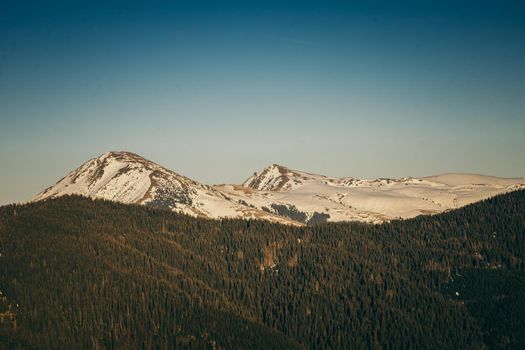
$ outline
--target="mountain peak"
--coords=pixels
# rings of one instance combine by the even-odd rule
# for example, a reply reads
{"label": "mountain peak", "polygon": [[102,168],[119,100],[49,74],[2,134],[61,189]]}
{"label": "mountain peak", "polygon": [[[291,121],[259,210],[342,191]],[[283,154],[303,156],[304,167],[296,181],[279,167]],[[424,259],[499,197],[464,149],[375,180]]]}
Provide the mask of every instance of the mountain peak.
{"label": "mountain peak", "polygon": [[262,174],[263,172],[270,173],[268,172],[272,173],[284,175],[291,172],[294,172],[294,170],[282,165],[274,163],[272,163],[264,168],[261,172]]}
{"label": "mountain peak", "polygon": [[134,153],[127,151],[109,151],[104,153],[98,158],[105,157],[119,158],[122,157],[131,157],[136,158],[134,157],[142,158],[142,157]]}
{"label": "mountain peak", "polygon": [[324,177],[320,175],[311,174],[291,169],[285,166],[274,163],[266,167],[261,171],[255,173],[245,181],[242,185],[256,190],[282,192],[288,191],[303,185],[306,180],[322,178]]}
{"label": "mountain peak", "polygon": [[287,167],[276,163],[273,163],[269,165],[264,169],[269,169],[274,168],[286,170],[288,169]]}
{"label": "mountain peak", "polygon": [[99,156],[97,159],[103,160],[104,159],[111,159],[124,162],[134,162],[146,164],[156,164],[139,155],[132,152],[126,151],[109,151]]}
{"label": "mountain peak", "polygon": [[125,151],[110,151],[88,161],[36,196],[32,201],[37,201],[72,194],[95,198],[101,198],[126,203],[132,203],[164,208],[191,215],[216,218],[225,217],[263,218],[273,221],[284,223],[295,223],[290,220],[232,200],[214,187],[202,184],[172,171],[134,153]]}
{"label": "mountain peak", "polygon": [[123,151],[110,151],[89,160],[63,178],[53,186],[48,188],[36,196],[33,200],[40,200],[68,194],[74,194],[119,201],[126,203],[141,203],[151,198],[150,192],[156,190],[161,178],[169,178],[176,179],[178,183],[186,182],[186,178],[171,171],[134,153]]}

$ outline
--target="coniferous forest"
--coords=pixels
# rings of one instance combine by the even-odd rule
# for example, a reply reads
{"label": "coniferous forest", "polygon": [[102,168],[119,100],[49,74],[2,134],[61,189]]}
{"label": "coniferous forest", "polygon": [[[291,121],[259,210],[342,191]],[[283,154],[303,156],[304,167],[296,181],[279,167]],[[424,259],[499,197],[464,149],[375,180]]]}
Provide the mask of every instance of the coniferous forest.
{"label": "coniferous forest", "polygon": [[263,221],[231,220],[217,221],[190,217],[159,209],[70,196],[24,205],[0,207],[0,349],[7,349],[330,349],[525,349],[525,190],[495,197],[448,213],[377,225],[354,223],[328,223],[298,227],[278,225]]}

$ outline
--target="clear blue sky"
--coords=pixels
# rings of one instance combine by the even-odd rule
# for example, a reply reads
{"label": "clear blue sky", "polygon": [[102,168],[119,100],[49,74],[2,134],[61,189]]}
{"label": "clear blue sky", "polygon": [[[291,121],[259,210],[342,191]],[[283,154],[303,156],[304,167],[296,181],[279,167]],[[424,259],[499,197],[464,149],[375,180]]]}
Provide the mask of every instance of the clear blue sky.
{"label": "clear blue sky", "polygon": [[525,6],[522,1],[374,1],[316,2],[304,1],[180,2],[167,6],[165,2],[101,1],[5,1],[0,1],[0,203],[26,200],[90,158],[109,150],[130,150],[204,183],[237,183],[268,164],[278,163],[302,170],[336,176],[379,177],[421,176],[447,172],[470,172],[511,177],[525,177]]}

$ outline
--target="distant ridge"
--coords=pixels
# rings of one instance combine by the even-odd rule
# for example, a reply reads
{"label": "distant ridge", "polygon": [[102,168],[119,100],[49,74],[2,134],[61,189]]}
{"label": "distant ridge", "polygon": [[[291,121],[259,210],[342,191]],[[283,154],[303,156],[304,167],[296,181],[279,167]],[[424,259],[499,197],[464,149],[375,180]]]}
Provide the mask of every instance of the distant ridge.
{"label": "distant ridge", "polygon": [[334,178],[291,169],[282,165],[272,164],[255,173],[240,185],[219,185],[213,186],[202,184],[133,153],[124,151],[113,151],[89,160],[57,182],[34,197],[31,201],[38,201],[69,194],[75,194],[127,203],[133,203],[164,208],[191,215],[213,218],[244,218],[261,219],[296,225],[329,221],[357,221],[378,223],[397,218],[408,218],[424,214],[433,214],[460,207],[498,194],[525,188],[525,178],[512,179],[470,174],[446,174],[421,178],[408,177],[399,179],[382,178],[373,180],[357,179],[352,177]]}

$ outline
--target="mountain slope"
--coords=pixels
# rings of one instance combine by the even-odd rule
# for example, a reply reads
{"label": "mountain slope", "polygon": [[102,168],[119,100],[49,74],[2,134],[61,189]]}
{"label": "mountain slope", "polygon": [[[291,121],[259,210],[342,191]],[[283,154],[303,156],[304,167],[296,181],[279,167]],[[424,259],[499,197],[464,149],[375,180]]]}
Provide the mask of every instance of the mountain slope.
{"label": "mountain slope", "polygon": [[144,204],[149,206],[165,208],[182,213],[213,218],[226,217],[263,218],[272,221],[286,223],[291,221],[284,218],[261,211],[231,200],[221,192],[211,186],[202,184],[165,168],[138,155],[128,152],[109,152],[90,160],[71,172],[53,186],[48,188],[33,198],[33,202],[70,194],[75,194],[127,203]]}
{"label": "mountain slope", "polygon": [[104,348],[123,349],[146,348],[170,349],[175,348],[279,348],[340,349],[354,348],[443,349],[522,348],[525,344],[524,321],[525,191],[517,191],[442,214],[375,225],[356,223],[332,223],[307,227],[282,226],[263,221],[201,219],[148,207],[69,196],[29,204],[0,207],[0,348]]}
{"label": "mountain slope", "polygon": [[[30,204],[24,207],[0,207],[0,349],[237,349],[300,348],[297,342],[255,320],[253,315],[234,304],[232,300],[212,284],[215,279],[211,271],[223,275],[222,267],[208,266],[203,260],[205,252],[178,240],[166,229],[191,218],[143,206],[135,206],[74,196],[62,197]],[[201,219],[193,229],[200,227],[201,232],[208,233],[210,220]]]}

